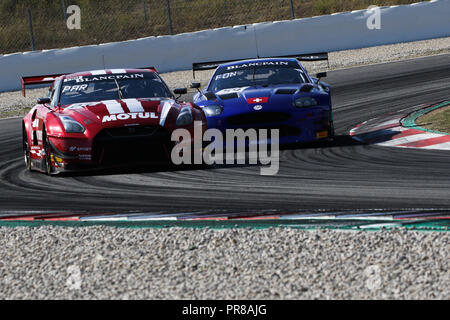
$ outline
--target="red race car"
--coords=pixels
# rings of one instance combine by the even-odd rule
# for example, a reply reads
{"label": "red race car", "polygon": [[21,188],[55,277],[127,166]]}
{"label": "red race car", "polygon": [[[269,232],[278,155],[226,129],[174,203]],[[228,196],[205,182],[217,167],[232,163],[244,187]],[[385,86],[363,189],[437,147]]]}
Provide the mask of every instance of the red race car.
{"label": "red race car", "polygon": [[146,69],[130,69],[102,70],[70,74],[27,77],[22,78],[22,90],[25,97],[25,86],[51,83],[47,98],[38,99],[37,105],[23,118],[23,147],[26,166],[27,170],[33,170],[51,174],[118,165],[127,162],[151,162],[169,158],[171,150],[174,144],[171,140],[171,135],[174,130],[181,128],[189,130],[192,137],[194,132],[194,122],[202,121],[202,134],[206,128],[206,119],[202,110],[192,103],[178,102],[174,94],[181,95],[187,92],[186,88],[175,89],[173,94],[154,68]]}

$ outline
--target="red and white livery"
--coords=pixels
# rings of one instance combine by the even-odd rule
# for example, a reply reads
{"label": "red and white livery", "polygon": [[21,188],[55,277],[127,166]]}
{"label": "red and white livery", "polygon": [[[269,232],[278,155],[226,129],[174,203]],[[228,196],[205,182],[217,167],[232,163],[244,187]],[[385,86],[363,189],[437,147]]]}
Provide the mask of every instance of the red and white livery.
{"label": "red and white livery", "polygon": [[146,69],[125,69],[101,70],[61,75],[47,75],[22,78],[22,89],[25,96],[25,86],[32,85],[51,84],[47,97],[39,99],[36,106],[23,118],[23,149],[27,169],[52,174],[88,169],[112,165],[119,165],[125,162],[151,162],[169,158],[174,143],[171,139],[172,132],[179,128],[188,129],[193,137],[195,123],[202,122],[202,132],[206,129],[205,115],[201,109],[192,103],[178,102],[174,94],[181,95],[187,92],[186,88],[174,89],[173,94],[154,68]]}

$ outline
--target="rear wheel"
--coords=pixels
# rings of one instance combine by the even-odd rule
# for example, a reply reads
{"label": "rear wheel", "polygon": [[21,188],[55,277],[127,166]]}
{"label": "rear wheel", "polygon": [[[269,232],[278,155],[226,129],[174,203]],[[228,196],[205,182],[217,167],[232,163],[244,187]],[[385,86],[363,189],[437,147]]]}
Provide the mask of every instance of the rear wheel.
{"label": "rear wheel", "polygon": [[31,166],[30,149],[27,134],[24,128],[23,135],[23,146],[24,158],[26,169],[27,171],[31,171]]}

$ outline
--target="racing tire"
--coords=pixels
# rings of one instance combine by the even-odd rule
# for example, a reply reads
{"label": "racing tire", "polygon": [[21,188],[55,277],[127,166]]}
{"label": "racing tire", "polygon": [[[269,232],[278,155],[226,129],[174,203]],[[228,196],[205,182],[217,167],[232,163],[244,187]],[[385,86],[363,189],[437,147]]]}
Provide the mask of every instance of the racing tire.
{"label": "racing tire", "polygon": [[26,171],[32,171],[31,166],[30,148],[29,146],[27,133],[26,132],[24,128],[23,133],[23,146],[24,158],[26,169]]}
{"label": "racing tire", "polygon": [[54,172],[52,165],[51,164],[51,154],[52,156],[50,145],[46,132],[45,127],[43,130],[43,146],[45,154],[44,163],[45,174],[50,175]]}
{"label": "racing tire", "polygon": [[333,142],[335,139],[335,131],[334,122],[331,122],[331,124],[329,132],[329,142]]}

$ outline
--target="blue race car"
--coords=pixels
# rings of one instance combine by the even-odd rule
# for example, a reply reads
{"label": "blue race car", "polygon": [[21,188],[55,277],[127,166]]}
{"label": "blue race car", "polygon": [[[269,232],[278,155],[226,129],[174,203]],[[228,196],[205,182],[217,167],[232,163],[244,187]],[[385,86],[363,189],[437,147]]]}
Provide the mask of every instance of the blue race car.
{"label": "blue race car", "polygon": [[200,91],[201,83],[192,83],[191,87],[199,91],[193,98],[195,104],[202,108],[207,118],[208,128],[215,128],[221,130],[224,134],[226,129],[279,129],[280,144],[289,144],[320,141],[331,141],[334,137],[334,131],[330,90],[330,86],[319,80],[327,74],[321,72],[315,77],[310,76],[299,61],[307,61],[328,60],[328,53],[296,56],[295,57],[254,59],[223,63],[217,62],[197,63],[193,64],[194,78],[196,71],[201,70],[216,69],[206,88]]}

